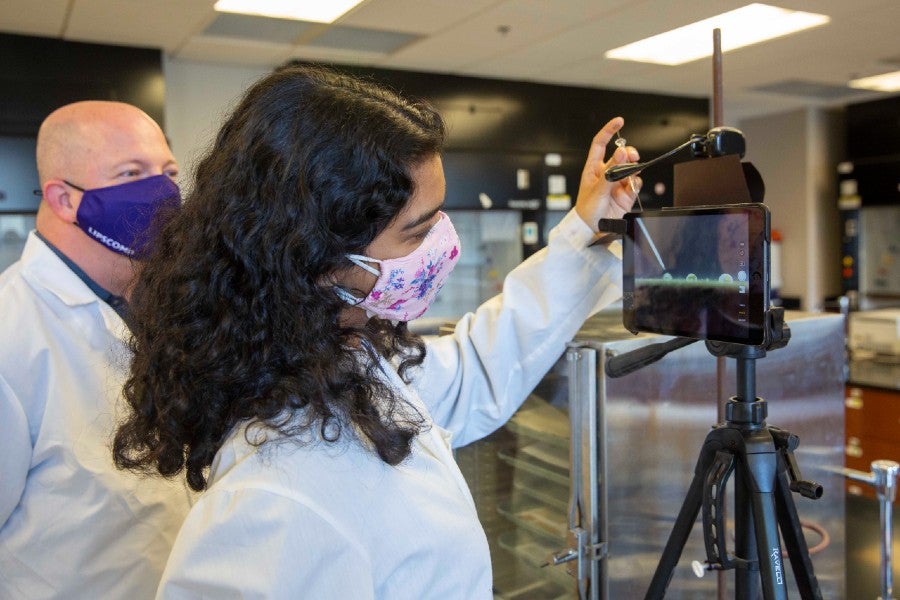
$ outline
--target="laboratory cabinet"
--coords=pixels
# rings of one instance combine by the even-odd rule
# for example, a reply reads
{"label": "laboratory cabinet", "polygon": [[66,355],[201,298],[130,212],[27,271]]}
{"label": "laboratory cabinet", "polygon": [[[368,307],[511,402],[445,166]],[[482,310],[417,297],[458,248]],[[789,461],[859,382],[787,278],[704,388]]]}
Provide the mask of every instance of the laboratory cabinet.
{"label": "laboratory cabinet", "polygon": [[[850,361],[850,374],[845,397],[845,447],[846,467],[869,473],[873,460],[891,460],[900,463],[900,367],[895,356],[889,357],[879,357]],[[848,478],[846,485],[848,493],[874,499],[876,495],[875,487]],[[894,504],[900,503],[895,497]]]}
{"label": "laboratory cabinet", "polygon": [[[620,307],[591,318],[511,420],[491,436],[456,451],[459,464],[470,485],[491,546],[496,599],[511,600],[589,598],[640,598],[646,592],[689,486],[705,435],[722,419],[722,405],[737,392],[734,359],[713,357],[702,342],[690,344],[631,374],[616,378],[607,376],[607,358],[671,338],[649,334],[633,335],[622,328]],[[792,337],[787,345],[756,361],[756,392],[768,405],[768,423],[798,435],[801,443],[794,453],[804,479],[818,481],[825,491],[819,500],[793,495],[816,575],[825,598],[844,598],[844,478],[840,472],[844,459],[844,405],[845,365],[843,319],[839,316],[788,312],[786,319]],[[694,524],[665,598],[712,598],[719,590],[734,597],[734,571],[696,577],[691,562],[706,560],[701,519]],[[560,561],[572,547],[576,528],[596,551],[596,559]],[[798,597],[790,572],[786,589],[792,597]],[[726,502],[726,527],[730,536],[734,525]]]}

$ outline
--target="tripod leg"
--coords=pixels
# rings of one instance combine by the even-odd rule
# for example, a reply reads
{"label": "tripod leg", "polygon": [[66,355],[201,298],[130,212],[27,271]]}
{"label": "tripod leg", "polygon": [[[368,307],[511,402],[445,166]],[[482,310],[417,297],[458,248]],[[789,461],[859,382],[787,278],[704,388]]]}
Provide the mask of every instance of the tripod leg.
{"label": "tripod leg", "polygon": [[759,562],[753,560],[758,554],[754,529],[753,513],[746,480],[746,474],[739,468],[734,475],[734,506],[735,556],[744,559],[744,567],[735,570],[735,600],[757,600],[759,596],[760,583],[759,572]]}
{"label": "tripod leg", "polygon": [[785,583],[785,573],[778,533],[776,514],[773,495],[769,493],[754,493],[753,497],[754,511],[754,528],[757,540],[757,548],[760,565],[760,572],[763,596],[767,600],[787,600],[787,591]]}
{"label": "tripod leg", "polygon": [[[759,452],[749,452],[746,456],[745,471],[747,488],[753,511],[753,521],[759,564],[763,597],[767,600],[787,600],[787,592],[785,581],[785,574],[779,537],[774,492],[776,485],[777,456],[771,437],[764,429],[761,434],[768,438],[769,451]],[[750,442],[747,449],[753,448],[755,444]]]}
{"label": "tripod leg", "polygon": [[822,595],[814,571],[808,548],[789,485],[786,466],[783,458],[779,455],[779,464],[775,495],[776,507],[779,525],[801,598],[805,600],[822,600]]}
{"label": "tripod leg", "polygon": [[705,477],[705,469],[700,468],[701,457],[688,491],[667,542],[648,589],[645,595],[645,600],[658,600],[663,598],[690,533],[699,513],[702,503],[703,484]]}

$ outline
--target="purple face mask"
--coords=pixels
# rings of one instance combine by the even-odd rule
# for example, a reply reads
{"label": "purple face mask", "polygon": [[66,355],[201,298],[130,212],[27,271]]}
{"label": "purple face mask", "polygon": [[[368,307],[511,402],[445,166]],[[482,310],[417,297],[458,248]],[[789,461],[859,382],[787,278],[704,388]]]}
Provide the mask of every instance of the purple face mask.
{"label": "purple face mask", "polygon": [[176,209],[180,206],[181,198],[178,186],[167,175],[158,175],[126,183],[102,188],[84,189],[64,180],[66,184],[82,192],[83,196],[76,213],[76,224],[91,238],[115,252],[128,257],[140,258],[146,254],[154,233],[151,229],[155,215],[162,208]]}

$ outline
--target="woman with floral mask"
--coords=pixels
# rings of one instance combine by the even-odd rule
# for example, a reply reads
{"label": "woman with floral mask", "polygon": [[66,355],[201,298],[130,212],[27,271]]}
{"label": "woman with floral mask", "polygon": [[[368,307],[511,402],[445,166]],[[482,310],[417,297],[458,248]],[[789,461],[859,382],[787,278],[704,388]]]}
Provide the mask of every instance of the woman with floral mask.
{"label": "woman with floral mask", "polygon": [[443,208],[445,184],[440,155],[446,128],[435,110],[348,76],[310,67],[281,68],[253,85],[228,119],[198,170],[186,204],[162,229],[132,296],[134,360],[125,393],[131,409],[115,437],[114,454],[119,467],[172,476],[184,471],[191,488],[204,491],[180,531],[158,597],[365,598],[492,598],[489,548],[471,496],[450,450],[485,436],[505,422],[554,363],[588,316],[619,297],[620,263],[606,245],[591,246],[601,217],[621,217],[635,200],[629,183],[608,184],[603,176],[608,165],[639,160],[634,148],[621,148],[606,162],[606,145],[624,123],[614,118],[593,138],[575,207],[552,232],[548,245],[507,276],[503,293],[460,320],[454,334],[426,341],[408,331],[407,322],[423,314],[464,250]]}

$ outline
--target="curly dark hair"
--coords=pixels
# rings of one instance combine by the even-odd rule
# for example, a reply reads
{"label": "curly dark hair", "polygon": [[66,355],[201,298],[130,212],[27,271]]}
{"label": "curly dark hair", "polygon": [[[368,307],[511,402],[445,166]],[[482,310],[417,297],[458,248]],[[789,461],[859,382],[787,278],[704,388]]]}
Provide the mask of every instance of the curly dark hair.
{"label": "curly dark hair", "polygon": [[197,167],[193,187],[181,209],[159,226],[159,235],[135,285],[130,306],[133,360],[124,391],[128,411],[113,440],[113,455],[118,468],[173,477],[184,469],[191,489],[205,489],[207,468],[229,433],[238,423],[254,423],[288,436],[315,430],[328,442],[350,435],[374,449],[382,460],[395,466],[408,456],[412,439],[424,428],[425,419],[374,374],[378,356],[398,359],[401,377],[424,359],[425,345],[402,324],[372,319],[362,328],[340,323],[340,314],[347,304],[334,293],[331,276],[347,267],[346,253],[361,253],[398,215],[413,195],[412,168],[441,152],[446,132],[442,117],[426,103],[413,103],[378,85],[322,67],[287,65],[263,77],[250,88],[220,130],[214,144]]}

